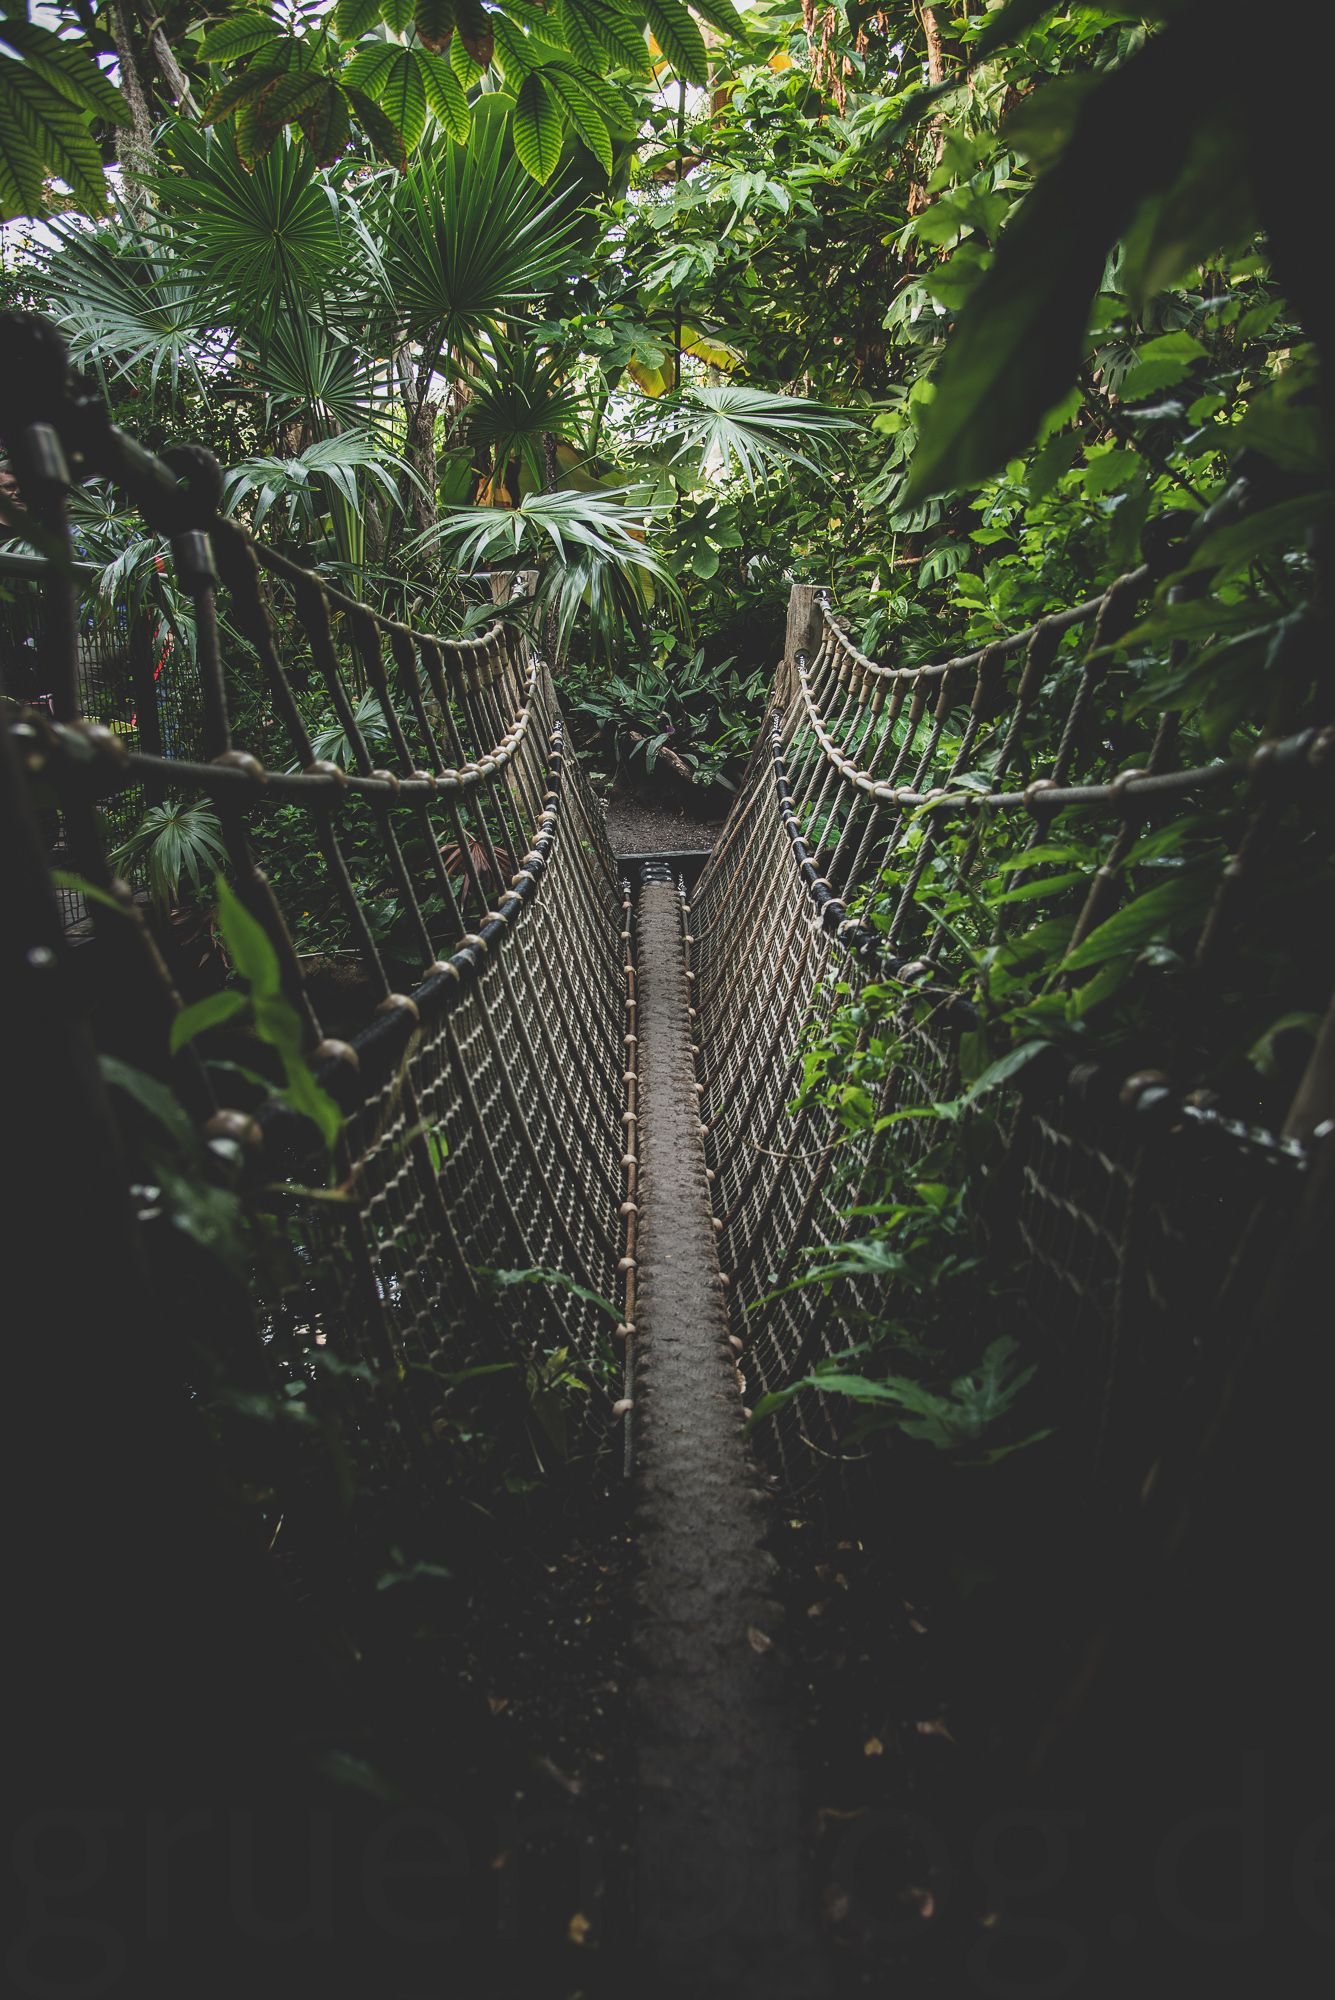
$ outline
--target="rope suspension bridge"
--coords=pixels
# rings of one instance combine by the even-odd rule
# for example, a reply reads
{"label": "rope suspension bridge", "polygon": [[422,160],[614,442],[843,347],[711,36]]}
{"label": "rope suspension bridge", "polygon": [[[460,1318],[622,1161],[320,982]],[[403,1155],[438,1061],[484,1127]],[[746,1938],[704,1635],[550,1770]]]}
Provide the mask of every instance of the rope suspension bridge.
{"label": "rope suspension bridge", "polygon": [[[31,1167],[21,1214],[45,1258],[35,1325],[117,1293],[122,1327],[147,1287],[105,1089],[130,1071],[169,1091],[227,1186],[263,1190],[286,1252],[198,1305],[249,1382],[304,1399],[316,1434],[334,1424],[365,1488],[428,1509],[448,1479],[448,1388],[468,1371],[557,1349],[568,1353],[590,1442],[614,1432],[639,1499],[640,1932],[663,1993],[818,1994],[826,1988],[800,1884],[800,1781],[766,1537],[773,1493],[826,1493],[862,1476],[854,1408],[819,1377],[895,1307],[895,1275],[841,1258],[889,1155],[907,1180],[930,1154],[934,1108],[968,1096],[962,1052],[980,1030],[977,965],[1024,954],[1022,918],[1073,823],[1099,854],[1062,862],[1071,921],[1059,991],[1078,994],[1098,960],[1081,950],[1127,901],[1145,833],[1226,799],[1230,844],[1202,854],[1185,982],[1198,1005],[1273,884],[1281,821],[1329,838],[1331,730],[1270,737],[1248,755],[1183,766],[1172,712],[1148,719],[1143,743],[1108,745],[1094,702],[1140,609],[1244,493],[1160,541],[1098,597],[964,655],[908,668],[867,659],[821,592],[796,585],[773,696],[726,830],[690,894],[661,867],[622,879],[512,577],[496,579],[496,621],[468,639],[410,629],[263,545],[221,512],[218,467],[192,447],[153,456],[117,429],[44,324],[8,315],[0,342],[4,437],[44,576],[36,658],[5,691],[6,951],[18,1140]],[[1172,1046],[1048,1047],[1013,1073],[975,1222],[983,1257],[1025,1247],[1025,1319],[1063,1415],[1061,1449],[1110,1513],[1133,1503],[1181,1439],[1200,1440],[1230,1342],[1202,1353],[1195,1329],[1236,1327],[1272,1283],[1278,1248],[1310,1202],[1332,1109],[1330,1020],[1291,1106],[1268,1126],[1200,1087],[1190,1020]],[[85,481],[106,480],[164,540],[194,620],[197,706],[171,755],[141,716],[137,740],[80,713],[79,590],[68,498]],[[108,859],[103,812],[124,797],[207,802],[218,821],[256,1015],[267,1009],[284,1076],[206,1058],[136,894]],[[325,1487],[301,1432],[264,1507],[285,1583],[315,1602],[341,1589]],[[806,1073],[811,1037],[871,983],[884,993],[894,1048],[860,1127]],[[331,1020],[294,929],[314,897],[328,910],[356,997]],[[386,949],[370,908],[389,891],[410,946]],[[86,1270],[58,1268],[72,1211],[87,1234]],[[333,706],[346,759],[318,755],[318,720]],[[146,1354],[157,1414],[183,1387]],[[91,943],[66,935],[71,878],[87,912]],[[266,869],[278,818],[295,833]],[[747,1416],[770,1394],[783,1406],[748,1429]],[[1193,1445],[1167,1491],[1190,1485]],[[878,884],[883,927],[864,913]]]}

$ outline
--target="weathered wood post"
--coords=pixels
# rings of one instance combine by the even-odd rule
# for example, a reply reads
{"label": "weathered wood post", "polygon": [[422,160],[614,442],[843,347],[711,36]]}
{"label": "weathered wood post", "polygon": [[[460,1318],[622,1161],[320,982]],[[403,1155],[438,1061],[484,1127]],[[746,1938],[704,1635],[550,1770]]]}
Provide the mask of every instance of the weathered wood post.
{"label": "weathered wood post", "polygon": [[536,593],[539,572],[535,569],[493,571],[489,573],[492,599],[495,604],[502,606],[508,604],[513,597],[530,598]]}
{"label": "weathered wood post", "polygon": [[821,598],[824,587],[794,583],[790,589],[783,661],[776,681],[776,695],[786,708],[797,692],[797,656],[800,652],[810,662],[819,644],[822,624]]}

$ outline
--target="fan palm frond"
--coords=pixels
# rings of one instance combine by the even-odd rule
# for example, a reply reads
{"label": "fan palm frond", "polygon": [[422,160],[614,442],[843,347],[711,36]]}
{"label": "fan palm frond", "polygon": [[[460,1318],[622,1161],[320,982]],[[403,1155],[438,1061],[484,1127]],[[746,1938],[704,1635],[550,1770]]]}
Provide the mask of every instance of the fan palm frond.
{"label": "fan palm frond", "polygon": [[583,617],[590,645],[603,657],[613,659],[624,653],[627,630],[643,630],[650,616],[684,623],[686,610],[676,580],[645,538],[666,511],[662,505],[633,488],[593,493],[572,492],[529,494],[515,510],[481,507],[452,509],[416,546],[445,550],[465,573],[523,565],[525,558],[542,568],[536,600],[526,609],[544,633],[554,635],[558,653],[566,650],[576,621]]}
{"label": "fan palm frond", "polygon": [[532,345],[521,345],[493,336],[490,357],[481,365],[467,412],[467,434],[476,451],[497,469],[517,459],[538,485],[546,484],[546,439],[567,439],[583,420],[587,400],[582,391],[564,382],[555,359]]}
{"label": "fan palm frond", "polygon": [[586,555],[669,583],[662,561],[643,538],[664,510],[631,489],[616,489],[596,494],[576,492],[539,493],[526,496],[515,509],[476,507],[451,509],[409,548],[412,555],[439,548],[448,552],[460,568],[469,572],[520,565],[520,557],[572,562]]}
{"label": "fan palm frond", "polygon": [[329,176],[316,169],[305,143],[285,131],[265,157],[249,168],[243,165],[230,131],[199,131],[181,121],[170,132],[170,156],[177,171],[158,175],[152,184],[182,252],[201,280],[225,291],[231,325],[271,328],[281,311],[317,305],[345,271],[353,252],[337,191]]}
{"label": "fan palm frond", "polygon": [[98,620],[113,626],[122,614],[141,614],[149,620],[156,643],[170,634],[185,661],[194,661],[196,636],[194,600],[178,589],[165,537],[144,533],[139,516],[119,501],[112,486],[96,480],[73,488],[68,499],[71,537],[76,556],[97,570],[88,605]]}
{"label": "fan palm frond", "polygon": [[661,565],[652,569],[607,560],[590,550],[565,561],[549,565],[540,578],[533,616],[540,631],[553,634],[558,658],[569,653],[576,623],[581,623],[589,652],[607,665],[619,664],[625,658],[629,633],[643,638],[650,625],[687,625],[686,607],[675,579]]}
{"label": "fan palm frond", "polygon": [[175,258],[169,237],[142,230],[131,211],[119,203],[112,225],[95,229],[65,216],[50,225],[57,242],[45,261],[53,316],[68,339],[72,360],[122,376],[147,368],[150,386],[155,390],[164,379],[173,397],[185,386],[207,398],[210,360],[218,357],[222,344],[210,330],[218,323],[221,302],[218,289]]}
{"label": "fan palm frond", "polygon": [[291,315],[277,320],[256,355],[254,369],[256,384],[269,395],[275,416],[283,423],[298,423],[309,432],[369,431],[385,420],[387,414],[377,398],[375,374],[362,347],[355,345],[314,320]]}
{"label": "fan palm frond", "polygon": [[435,355],[451,347],[478,356],[479,337],[545,294],[567,268],[576,225],[504,147],[504,129],[494,120],[465,150],[447,138],[419,152],[411,168],[388,189],[382,219],[384,267],[407,335],[424,340]]}
{"label": "fan palm frond", "polygon": [[858,427],[853,419],[818,403],[730,383],[692,388],[652,405],[645,429],[652,448],[665,453],[672,464],[690,461],[700,470],[738,476],[753,489],[767,476],[798,466],[815,473],[820,470],[812,454],[824,452],[840,434]]}
{"label": "fan palm frond", "polygon": [[109,857],[118,869],[143,870],[147,875],[150,895],[156,907],[165,911],[180,901],[182,890],[187,884],[191,896],[197,896],[206,882],[229,862],[221,823],[211,806],[201,801],[171,800],[149,808],[139,825]]}

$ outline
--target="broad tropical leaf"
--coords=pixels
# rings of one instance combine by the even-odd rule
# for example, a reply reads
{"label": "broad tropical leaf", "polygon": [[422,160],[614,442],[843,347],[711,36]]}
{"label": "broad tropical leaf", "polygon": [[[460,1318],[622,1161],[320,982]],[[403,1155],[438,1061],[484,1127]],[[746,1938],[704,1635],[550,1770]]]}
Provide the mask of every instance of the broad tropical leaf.
{"label": "broad tropical leaf", "polygon": [[469,136],[472,119],[466,94],[450,62],[440,55],[423,52],[419,55],[419,64],[428,106],[456,143],[464,144]]}
{"label": "broad tropical leaf", "polygon": [[80,41],[70,41],[32,22],[0,17],[0,222],[26,215],[43,216],[64,203],[53,199],[47,183],[53,176],[66,183],[79,209],[96,216],[107,211],[107,190],[101,156],[88,127],[94,116],[122,126],[131,122],[124,96],[98,68],[88,48]]}
{"label": "broad tropical leaf", "polygon": [[564,123],[556,100],[544,76],[536,72],[525,76],[518,91],[513,118],[513,133],[515,149],[521,163],[535,180],[544,183],[551,178],[560,160]]}

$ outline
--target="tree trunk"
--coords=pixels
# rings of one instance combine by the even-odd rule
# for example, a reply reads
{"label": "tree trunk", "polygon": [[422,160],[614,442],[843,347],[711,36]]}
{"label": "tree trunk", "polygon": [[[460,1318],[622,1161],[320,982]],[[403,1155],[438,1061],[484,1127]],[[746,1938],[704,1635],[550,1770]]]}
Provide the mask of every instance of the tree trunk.
{"label": "tree trunk", "polygon": [[[919,9],[925,42],[929,85],[934,87],[944,82],[946,75],[945,49],[935,6],[923,4]],[[933,144],[933,167],[940,164],[944,146],[944,119],[939,113],[933,117],[930,126]],[[911,184],[907,208],[910,216],[920,213],[928,204],[928,191],[925,184],[915,181]]]}
{"label": "tree trunk", "polygon": [[154,65],[165,87],[173,106],[182,106],[193,115],[197,115],[198,109],[191,92],[188,79],[172,50],[158,19],[153,19],[149,31],[149,47]]}
{"label": "tree trunk", "polygon": [[146,220],[150,206],[148,193],[134,178],[151,172],[154,165],[153,122],[151,110],[131,32],[131,17],[127,0],[116,0],[109,13],[120,75],[120,84],[131,113],[132,125],[120,129],[117,143],[119,163],[126,172],[125,199],[139,222]]}

